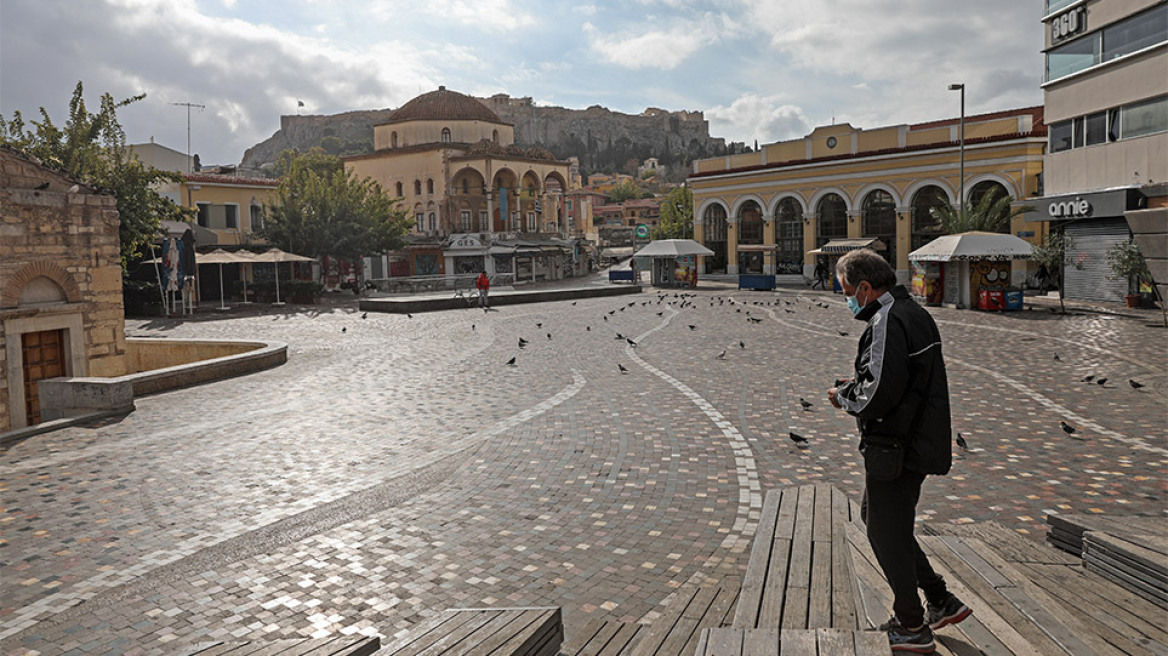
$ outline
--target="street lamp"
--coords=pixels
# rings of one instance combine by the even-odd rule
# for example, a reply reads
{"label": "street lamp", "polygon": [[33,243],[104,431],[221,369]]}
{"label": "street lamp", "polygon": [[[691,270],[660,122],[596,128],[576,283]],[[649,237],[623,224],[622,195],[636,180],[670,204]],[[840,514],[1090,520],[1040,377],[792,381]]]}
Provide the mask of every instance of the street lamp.
{"label": "street lamp", "polygon": [[964,173],[965,163],[964,127],[965,119],[965,85],[962,83],[948,85],[948,90],[953,91],[960,91],[961,114],[960,115],[960,143],[959,147],[960,153],[959,202],[959,216],[963,221],[964,200],[964,183],[965,177]]}

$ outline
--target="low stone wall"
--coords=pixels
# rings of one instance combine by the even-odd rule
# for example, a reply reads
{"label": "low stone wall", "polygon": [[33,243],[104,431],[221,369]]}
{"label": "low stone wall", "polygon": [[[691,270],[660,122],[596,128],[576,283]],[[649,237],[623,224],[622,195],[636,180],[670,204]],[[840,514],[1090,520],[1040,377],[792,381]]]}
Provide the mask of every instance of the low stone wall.
{"label": "low stone wall", "polygon": [[262,343],[254,342],[153,339],[130,338],[126,342],[126,352],[125,359],[128,373],[138,373],[156,370],[249,352],[262,347]]}
{"label": "low stone wall", "polygon": [[[639,294],[642,290],[641,285],[613,285],[522,291],[508,291],[489,294],[489,302],[492,307],[508,305],[535,303],[586,298],[620,296],[630,294]],[[359,304],[360,311],[367,311],[404,314],[469,308],[465,299],[451,296],[428,296],[411,297],[373,298],[362,299]]]}

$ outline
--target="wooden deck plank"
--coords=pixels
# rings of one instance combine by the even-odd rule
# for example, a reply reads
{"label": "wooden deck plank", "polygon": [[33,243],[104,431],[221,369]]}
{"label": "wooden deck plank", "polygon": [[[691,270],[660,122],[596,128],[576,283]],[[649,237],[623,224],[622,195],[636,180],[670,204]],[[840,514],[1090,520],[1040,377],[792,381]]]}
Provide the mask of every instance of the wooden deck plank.
{"label": "wooden deck plank", "polygon": [[757,626],[767,574],[771,559],[782,491],[777,489],[767,491],[761,513],[758,532],[754,538],[734,620],[733,626],[745,628]]}
{"label": "wooden deck plank", "polygon": [[828,540],[812,541],[812,563],[807,622],[808,628],[830,628],[832,624],[832,542]]}
{"label": "wooden deck plank", "polygon": [[873,631],[863,631],[857,630],[852,632],[852,636],[854,643],[854,651],[859,656],[872,656],[891,655],[891,650],[885,634]]}
{"label": "wooden deck plank", "polygon": [[[843,656],[856,655],[855,646],[855,640],[850,630],[826,628],[816,628],[815,633],[818,653],[825,655],[838,655]],[[870,656],[866,654],[862,656]]]}
{"label": "wooden deck plank", "polygon": [[798,499],[800,495],[798,487],[791,487],[782,489],[782,496],[780,500],[779,518],[776,524],[776,528],[775,539],[792,539],[794,535],[794,530],[795,524],[794,519],[797,512]]}
{"label": "wooden deck plank", "polygon": [[468,654],[473,647],[488,640],[500,631],[505,629],[511,621],[522,616],[522,611],[515,609],[494,611],[485,610],[469,611],[448,611],[452,616],[465,615],[470,618],[456,629],[451,631],[440,637],[426,649],[424,653],[461,654]]}
{"label": "wooden deck plank", "polygon": [[998,522],[987,521],[967,524],[922,523],[918,526],[923,535],[950,535],[965,538],[973,538],[982,540],[1009,562],[1072,564],[1078,564],[1080,559],[1064,551],[1025,537]]}
{"label": "wooden deck plank", "polygon": [[779,653],[783,656],[818,656],[818,651],[817,639],[814,631],[808,630],[783,630],[780,635],[780,648]]}
{"label": "wooden deck plank", "polygon": [[660,654],[664,656],[675,654],[689,655],[695,652],[702,630],[706,628],[721,628],[732,611],[741,583],[736,579],[728,579],[718,587],[712,600],[703,608],[692,606],[687,612],[693,625],[678,626],[685,631],[677,631],[663,643]]}
{"label": "wooden deck plank", "polygon": [[717,597],[720,587],[706,586],[697,589],[684,605],[671,614],[672,618],[660,627],[656,626],[661,620],[655,621],[645,638],[638,641],[632,652],[632,656],[669,655],[682,654],[686,645],[692,642],[696,644],[697,637],[700,633],[702,621]]}
{"label": "wooden deck plank", "polygon": [[738,656],[747,654],[743,649],[744,632],[748,629],[728,627],[724,628],[710,628],[703,631],[707,635],[704,645],[704,653],[709,656]]}
{"label": "wooden deck plank", "polygon": [[[391,642],[383,651],[394,656],[416,656],[442,637],[445,633],[475,618],[469,615],[459,615],[447,613],[443,613],[424,621],[409,629],[402,637]],[[450,626],[442,627],[450,622]]]}
{"label": "wooden deck plank", "polygon": [[892,595],[880,570],[861,526],[853,522],[845,526],[845,531],[848,541],[854,584],[858,628],[862,629],[877,626],[887,618],[891,608]]}
{"label": "wooden deck plank", "polygon": [[779,629],[757,628],[746,630],[743,640],[742,651],[743,656],[780,656],[780,633]]}
{"label": "wooden deck plank", "polygon": [[489,620],[472,633],[447,643],[440,641],[433,649],[433,653],[440,653],[444,656],[483,656],[489,654],[511,638],[514,633],[522,630],[535,619],[525,611],[517,609],[499,611],[459,611],[476,614],[482,613]]}
{"label": "wooden deck plank", "polygon": [[621,622],[609,621],[593,617],[585,625],[573,634],[572,638],[565,643],[563,650],[564,656],[594,656],[603,651],[605,645],[610,641],[620,628]]}
{"label": "wooden deck plank", "polygon": [[811,570],[813,553],[812,542],[815,490],[814,486],[806,485],[799,488],[795,525],[791,546],[790,563],[788,568],[782,622],[778,625],[784,629],[808,629],[808,606],[811,582]]}
{"label": "wooden deck plank", "polygon": [[951,536],[939,536],[938,540],[944,544],[984,578],[994,588],[1011,587],[1016,584],[1001,573],[984,559],[981,554],[971,548],[964,539]]}
{"label": "wooden deck plank", "polygon": [[789,565],[792,542],[788,539],[777,539],[774,544],[770,566],[768,570],[761,607],[754,627],[743,628],[772,628],[780,626],[787,591],[786,586],[787,573]]}
{"label": "wooden deck plank", "polygon": [[[682,619],[690,605],[695,603],[695,599],[699,594],[706,595],[711,599],[716,592],[707,588],[702,588],[688,585],[679,588],[673,600],[669,601],[661,616],[656,619],[647,629],[641,632],[641,636],[633,647],[633,653],[639,656],[646,656],[659,653],[660,646],[675,629],[677,625]],[[696,603],[709,604],[708,600]]]}
{"label": "wooden deck plank", "polygon": [[831,550],[831,609],[832,614],[831,625],[836,628],[855,629],[859,628],[856,617],[856,603],[850,564],[850,557],[845,528],[846,524],[850,523],[850,510],[847,497],[837,488],[832,487],[832,510],[833,520]]}
{"label": "wooden deck plank", "polygon": [[831,493],[832,487],[828,484],[816,484],[812,489],[814,497],[813,508],[812,541],[830,541],[832,526],[832,506]]}
{"label": "wooden deck plank", "polygon": [[555,656],[559,651],[563,641],[563,626],[561,610],[557,607],[537,610],[525,611],[521,617],[508,627],[514,628],[526,621],[526,626],[517,630],[509,631],[510,637],[502,641],[499,646],[487,651],[475,653],[494,654],[501,656]]}

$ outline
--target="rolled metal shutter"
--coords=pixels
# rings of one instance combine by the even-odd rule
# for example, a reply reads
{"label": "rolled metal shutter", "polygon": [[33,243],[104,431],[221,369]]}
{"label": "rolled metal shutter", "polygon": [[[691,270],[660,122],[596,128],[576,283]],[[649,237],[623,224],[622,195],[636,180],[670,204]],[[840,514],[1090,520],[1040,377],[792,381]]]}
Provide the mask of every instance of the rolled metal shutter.
{"label": "rolled metal shutter", "polygon": [[1122,302],[1129,289],[1127,279],[1112,279],[1113,274],[1107,262],[1107,252],[1113,245],[1130,239],[1130,230],[1124,218],[1107,218],[1072,222],[1066,225],[1065,233],[1074,240],[1074,245],[1069,254],[1068,262],[1081,264],[1083,268],[1079,269],[1072,264],[1066,266],[1064,271],[1065,299],[1072,300]]}

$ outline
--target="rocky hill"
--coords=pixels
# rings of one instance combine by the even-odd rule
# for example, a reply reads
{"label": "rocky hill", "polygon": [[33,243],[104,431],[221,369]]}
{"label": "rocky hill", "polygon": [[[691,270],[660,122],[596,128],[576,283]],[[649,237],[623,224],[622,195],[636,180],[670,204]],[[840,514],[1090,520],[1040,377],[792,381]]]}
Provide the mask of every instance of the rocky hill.
{"label": "rocky hill", "polygon": [[[693,159],[724,154],[728,148],[723,138],[709,137],[708,124],[701,111],[670,111],[650,107],[638,115],[623,114],[598,106],[581,110],[535,105],[530,97],[512,98],[504,93],[479,100],[515,128],[516,144],[523,147],[543,146],[562,159],[577,156],[585,173],[618,172],[635,173],[635,165],[648,157],[656,157],[666,169],[668,178],[677,181],[683,180]],[[388,119],[393,109],[351,111],[335,115],[281,116],[281,129],[268,139],[247,150],[241,163],[243,169],[261,169],[275,161],[280,152],[289,148],[305,150],[319,145],[334,154],[355,154],[372,151],[372,127]],[[740,149],[741,144],[731,144],[729,148]]]}

